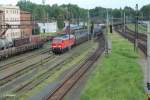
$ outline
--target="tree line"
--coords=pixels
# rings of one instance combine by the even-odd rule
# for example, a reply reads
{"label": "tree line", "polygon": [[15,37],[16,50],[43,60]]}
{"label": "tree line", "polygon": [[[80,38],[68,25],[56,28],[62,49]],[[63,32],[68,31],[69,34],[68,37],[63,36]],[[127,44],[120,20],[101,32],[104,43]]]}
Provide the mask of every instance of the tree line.
{"label": "tree line", "polygon": [[19,1],[17,4],[17,6],[19,6],[21,10],[31,12],[33,20],[34,19],[39,20],[43,20],[47,18],[49,19],[56,20],[57,20],[58,24],[58,27],[61,28],[62,28],[64,24],[63,22],[64,20],[75,19],[85,20],[87,17],[87,10],[79,7],[76,5],[70,4],[64,5],[66,4],[58,6],[57,4],[51,5],[53,6],[47,5],[45,5],[33,3],[29,1],[23,2],[25,1]]}
{"label": "tree line", "polygon": [[[42,20],[47,18],[57,20],[59,29],[60,28],[62,28],[64,24],[63,22],[64,20],[75,19],[77,21],[81,20],[83,21],[87,21],[88,11],[87,9],[81,8],[79,6],[71,4],[65,4],[58,6],[60,5],[55,4],[51,6],[49,5],[45,5],[33,3],[29,1],[24,2],[24,1],[20,0],[17,4],[20,8],[22,10],[27,11],[32,13],[32,17],[33,17],[37,20]],[[107,9],[102,7],[94,7],[96,8],[92,9],[89,10],[90,14],[90,18],[97,18],[105,20],[106,18],[106,11],[108,10],[109,16],[110,17],[116,18],[120,18],[123,17],[123,13],[125,12],[128,17],[128,18],[135,19],[136,13],[135,9],[134,9],[130,7],[126,7],[122,9],[123,8],[118,9]],[[139,19],[143,19],[148,20],[150,15],[150,4],[144,6],[140,9],[139,9],[138,13]]]}
{"label": "tree line", "polygon": [[122,9],[123,8],[118,9],[105,9],[107,8],[97,7],[95,8],[90,10],[90,15],[93,17],[98,17],[104,19],[106,19],[106,16],[107,12],[106,11],[108,10],[109,16],[110,17],[116,18],[120,18],[124,16],[123,15],[124,11],[126,15],[129,19],[133,20],[137,17],[135,16],[138,16],[139,20],[150,20],[150,4],[148,4],[144,6],[140,9],[139,8],[137,12],[136,10],[132,8],[127,6]]}

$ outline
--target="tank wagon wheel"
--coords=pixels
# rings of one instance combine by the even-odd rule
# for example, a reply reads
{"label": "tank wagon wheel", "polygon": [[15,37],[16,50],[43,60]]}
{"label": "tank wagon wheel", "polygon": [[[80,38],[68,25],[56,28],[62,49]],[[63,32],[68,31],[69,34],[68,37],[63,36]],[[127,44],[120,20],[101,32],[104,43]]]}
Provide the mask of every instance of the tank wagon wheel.
{"label": "tank wagon wheel", "polygon": [[6,53],[5,58],[8,58],[8,54],[7,55]]}
{"label": "tank wagon wheel", "polygon": [[2,60],[2,56],[0,54],[0,62]]}
{"label": "tank wagon wheel", "polygon": [[52,49],[49,49],[49,54],[52,54]]}

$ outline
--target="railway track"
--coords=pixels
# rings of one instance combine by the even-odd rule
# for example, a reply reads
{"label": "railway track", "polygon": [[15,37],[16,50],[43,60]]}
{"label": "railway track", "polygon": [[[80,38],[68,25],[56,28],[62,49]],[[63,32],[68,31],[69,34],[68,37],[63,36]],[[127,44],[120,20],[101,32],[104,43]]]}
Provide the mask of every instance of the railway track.
{"label": "railway track", "polygon": [[[138,38],[143,41],[147,41],[147,35],[142,33],[138,33]],[[126,32],[127,32],[135,36],[135,31],[131,30],[130,29],[126,27]]]}
{"label": "railway track", "polygon": [[[45,80],[52,76],[56,70],[59,70],[63,67],[70,62],[72,62],[75,58],[76,60],[76,57],[80,56],[84,50],[82,51],[77,50],[79,51],[77,52],[75,52],[68,56],[61,56],[60,55],[59,60],[53,60],[55,61],[50,63],[52,63],[50,68],[47,68],[46,71],[43,72],[36,77],[32,80],[23,85],[22,85],[19,87],[13,90],[13,94],[19,94],[21,97],[21,94],[23,94],[31,90],[40,84]],[[80,63],[84,61],[85,60],[84,57],[77,63]],[[70,65],[72,66],[70,67],[74,69],[75,67],[74,66],[76,65]],[[87,55],[85,56],[88,56],[88,52]],[[84,49],[86,50],[85,47]],[[52,65],[53,64],[55,65]]]}
{"label": "railway track", "polygon": [[[90,43],[91,45],[91,42],[89,42],[87,45],[87,42],[85,46],[85,44],[78,47],[77,48],[77,49],[70,52],[71,53],[66,53],[60,56],[55,57],[59,59],[53,59],[53,62],[48,63],[43,65],[42,69],[40,67],[40,73],[35,73],[38,75],[36,75],[28,81],[29,80],[24,81],[24,82],[19,84],[17,83],[19,85],[8,84],[9,89],[6,87],[7,85],[1,89],[3,91],[4,89],[4,92],[2,98],[6,98],[8,97],[4,95],[7,93],[8,94],[13,94],[17,96],[17,98],[21,98],[25,96],[25,92],[26,93],[32,90],[44,81],[50,77],[54,76],[52,75],[58,72],[57,71],[61,70],[64,67],[70,63],[68,62],[73,62],[73,60],[74,60],[83,53],[84,53],[86,49],[87,51],[88,45]],[[70,69],[74,69],[76,67],[73,65],[68,65],[72,68]],[[88,50],[90,50],[90,53],[93,49],[92,48]],[[78,61],[82,61],[81,59]],[[48,64],[49,66],[49,67],[47,66]],[[45,70],[43,71],[41,71],[41,70]],[[88,52],[87,55],[89,54]],[[66,61],[61,61],[64,60]],[[83,60],[85,60],[84,58]]]}
{"label": "railway track", "polygon": [[63,99],[63,98],[71,89],[82,77],[88,70],[97,60],[102,53],[103,53],[104,49],[104,40],[103,36],[102,36],[99,41],[99,47],[88,57],[84,59],[86,60],[82,63],[78,65],[76,66],[78,66],[77,69],[76,69],[69,74],[52,92],[51,90],[48,96],[43,99],[46,100],[59,100]]}
{"label": "railway track", "polygon": [[[71,56],[67,58],[65,58],[60,61],[55,63],[53,67],[49,68],[41,74],[39,75],[35,78],[22,86],[21,86],[15,90],[14,89],[13,94],[21,94],[19,95],[26,93],[24,92],[29,92],[27,91],[31,90],[40,84],[45,80],[49,78],[53,73],[52,72],[58,69],[58,70],[64,65],[70,62],[70,61],[75,60],[73,59],[77,56],[72,56],[74,55]],[[83,57],[80,62],[83,62],[85,60]]]}
{"label": "railway track", "polygon": [[47,62],[54,57],[54,55],[50,55],[48,56],[45,58],[44,58],[42,62],[37,62],[30,65],[20,70],[19,70],[16,72],[1,79],[0,80],[0,87],[15,79],[18,77],[19,77],[24,74],[34,69],[40,67],[38,66],[42,64],[40,63],[46,63]]}
{"label": "railway track", "polygon": [[49,49],[45,49],[47,50],[43,50],[41,51],[28,56],[14,61],[0,66],[0,71],[2,71],[8,68],[13,67],[13,66],[21,63],[29,59],[31,59],[38,56],[42,54],[48,53],[49,51]]}
{"label": "railway track", "polygon": [[[86,43],[86,47],[87,46],[85,49],[85,44],[84,44],[80,46],[75,50],[71,52],[73,53],[66,53],[60,56],[57,56],[51,60],[46,63],[42,63],[44,64],[42,66],[38,68],[38,66],[35,67],[39,70],[41,71],[37,71],[36,69],[32,70],[34,71],[32,75],[31,71],[28,72],[30,73],[26,73],[19,77],[15,78],[14,79],[13,81],[8,83],[7,85],[7,82],[4,86],[0,87],[0,88],[4,93],[5,94],[8,90],[8,94],[13,94],[11,93],[15,94],[20,97],[20,95],[23,96],[20,94],[24,94],[23,95],[33,89],[40,84],[49,77],[51,77],[51,74],[52,76],[54,72],[58,70],[62,67],[62,63],[68,63],[66,62],[70,63],[69,62],[68,60],[66,61],[62,61],[63,59],[65,60],[67,59],[71,60],[72,58],[73,56],[73,58],[78,56],[86,50],[87,50],[88,46]],[[20,81],[24,81],[21,83],[16,83],[20,80]],[[33,78],[25,78],[28,77],[28,75]],[[80,50],[81,48],[82,50],[82,51]],[[69,57],[71,58],[68,58]]]}
{"label": "railway track", "polygon": [[[128,29],[127,28],[126,33],[122,32],[121,30],[116,27],[115,30],[117,32],[122,35],[122,36],[126,38],[133,43],[135,43],[135,32]],[[143,51],[146,56],[147,54],[147,40],[145,35],[139,35],[138,43],[138,47]]]}

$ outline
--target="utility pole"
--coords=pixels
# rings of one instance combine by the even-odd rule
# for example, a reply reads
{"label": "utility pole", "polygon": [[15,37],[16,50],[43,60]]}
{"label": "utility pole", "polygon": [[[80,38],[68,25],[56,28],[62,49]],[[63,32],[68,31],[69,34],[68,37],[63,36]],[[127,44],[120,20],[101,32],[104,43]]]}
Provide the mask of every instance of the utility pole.
{"label": "utility pole", "polygon": [[46,21],[45,22],[46,18],[45,20],[46,16],[46,13],[44,8],[45,4],[45,0],[42,0],[43,8],[43,14],[44,12],[43,17],[44,15],[43,19],[44,31],[43,29],[44,32],[42,33],[45,33],[46,29],[45,23]]}
{"label": "utility pole", "polygon": [[124,11],[124,32],[126,32],[126,15]]}
{"label": "utility pole", "polygon": [[121,9],[121,25],[122,23],[121,27],[123,33],[123,13]]}
{"label": "utility pole", "polygon": [[80,26],[80,16],[78,16],[77,23],[78,26]]}
{"label": "utility pole", "polygon": [[144,20],[143,12],[142,15],[142,25]]}
{"label": "utility pole", "polygon": [[[44,8],[45,4],[45,0],[42,0],[43,7],[43,11],[44,15],[43,14],[44,18],[43,19],[44,31],[43,33],[45,33],[45,29],[46,31],[45,26],[44,20],[45,16],[45,12]],[[41,66],[43,66],[43,58],[41,54]],[[43,30],[42,29],[42,31],[43,31]],[[41,35],[40,36],[41,38]]]}
{"label": "utility pole", "polygon": [[92,20],[91,25],[91,29],[90,27],[91,33],[91,44],[93,42],[94,38],[94,22]]}
{"label": "utility pole", "polygon": [[[69,27],[69,43],[70,41],[70,37],[71,31],[70,24],[71,18],[71,14],[70,3],[68,6],[68,15]],[[69,52],[71,50],[71,46],[69,46]]]}
{"label": "utility pole", "polygon": [[114,21],[114,17],[112,15],[112,30],[114,26],[113,27]]}
{"label": "utility pole", "polygon": [[45,4],[45,0],[42,0],[43,8],[43,12],[44,14],[43,15],[45,20],[46,15],[45,17],[45,9],[44,8]]}
{"label": "utility pole", "polygon": [[47,15],[47,24],[49,20],[48,16],[49,18],[48,12]]}
{"label": "utility pole", "polygon": [[[147,41],[147,91],[148,89],[147,94],[150,95],[150,20],[148,24],[148,28]],[[149,98],[150,100],[150,97],[148,97]]]}
{"label": "utility pole", "polygon": [[90,28],[89,22],[90,24],[90,18],[89,9],[88,12],[88,24],[87,22],[88,26],[87,24],[88,28],[88,41],[90,38],[90,30],[89,26]]}
{"label": "utility pole", "polygon": [[33,31],[35,35],[35,29],[36,25],[35,20],[35,16],[33,16],[33,19],[34,23],[33,21],[34,26],[34,30]]}
{"label": "utility pole", "polygon": [[135,34],[136,32],[135,37],[134,50],[137,51],[138,49],[138,4],[136,4],[136,12],[135,25]]}
{"label": "utility pole", "polygon": [[109,24],[109,20],[108,9],[106,10],[107,14],[106,25],[106,29],[105,42],[105,52],[107,56],[109,52],[108,51],[108,34],[109,30],[108,32]]}

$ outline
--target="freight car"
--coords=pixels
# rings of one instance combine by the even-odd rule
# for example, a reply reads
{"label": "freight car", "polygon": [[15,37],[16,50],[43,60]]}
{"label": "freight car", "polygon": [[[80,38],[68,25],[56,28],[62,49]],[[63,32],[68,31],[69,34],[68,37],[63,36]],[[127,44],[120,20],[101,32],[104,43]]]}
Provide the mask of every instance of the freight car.
{"label": "freight car", "polygon": [[76,32],[75,33],[70,35],[70,38],[68,34],[65,34],[61,36],[54,38],[51,44],[52,52],[56,54],[60,53],[58,54],[62,53],[68,49],[70,49],[68,48],[79,44],[86,41],[93,35],[93,37],[95,33],[96,34],[102,34],[102,31],[98,29],[93,29],[95,30],[94,34],[89,34],[88,35],[88,31],[87,30],[83,30]]}
{"label": "freight car", "polygon": [[22,38],[18,38],[14,39],[13,43],[14,41],[14,47],[18,47],[23,45],[31,43],[30,42],[30,38],[28,37],[24,37]]}
{"label": "freight car", "polygon": [[4,38],[1,37],[0,40],[0,50],[3,50],[9,48],[13,46],[13,42],[8,41],[8,39]]}
{"label": "freight car", "polygon": [[[37,36],[31,36],[29,40],[24,38],[23,40],[24,40],[22,43],[21,41],[21,39],[17,39],[17,40],[14,47],[9,48],[2,50],[0,50],[0,60],[1,60],[8,57],[16,55],[29,51],[40,48],[41,46],[42,48],[44,41],[43,43],[44,39],[45,38],[41,38],[38,34]],[[20,40],[21,43],[18,43]]]}

